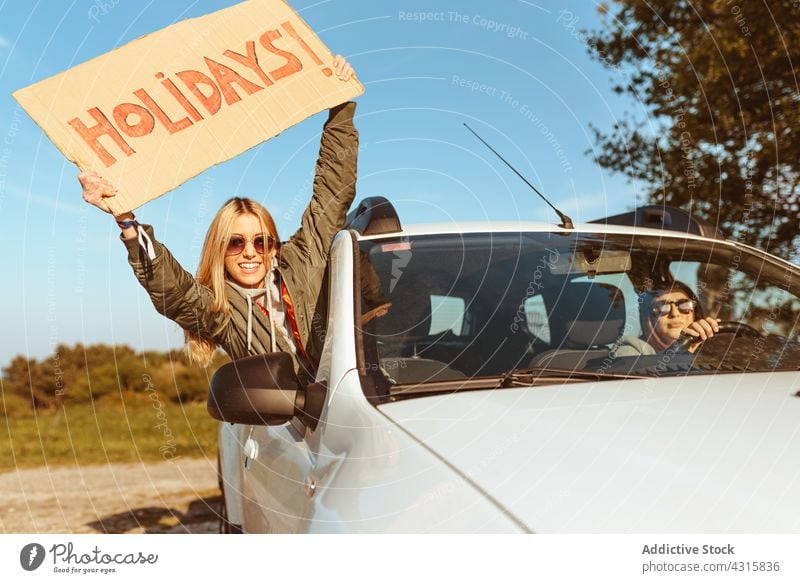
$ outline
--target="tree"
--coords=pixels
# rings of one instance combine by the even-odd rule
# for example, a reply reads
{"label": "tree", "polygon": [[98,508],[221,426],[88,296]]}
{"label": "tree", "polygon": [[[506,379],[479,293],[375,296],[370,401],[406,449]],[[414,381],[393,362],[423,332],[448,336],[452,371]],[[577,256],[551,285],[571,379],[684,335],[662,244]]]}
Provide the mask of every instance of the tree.
{"label": "tree", "polygon": [[634,96],[648,114],[643,120],[629,114],[607,133],[594,127],[599,164],[646,184],[646,198],[653,202],[679,206],[706,218],[727,236],[789,258],[796,258],[800,241],[800,134],[794,126],[800,119],[800,92],[798,88],[800,61],[800,4],[795,0],[761,0],[746,2],[739,0],[614,0],[612,7],[603,6],[605,29],[589,33],[590,52],[606,66],[615,70],[625,79],[614,90]]}
{"label": "tree", "polygon": [[40,361],[20,355],[15,357],[2,371],[0,378],[0,417],[9,414],[21,414],[28,411],[60,408],[69,403],[73,404],[135,394],[151,398],[150,391],[156,391],[159,398],[175,402],[199,402],[206,398],[209,380],[220,366],[231,360],[221,350],[216,352],[209,367],[205,369],[191,364],[181,349],[167,352],[151,351],[137,353],[130,346],[97,344],[86,346],[79,344],[72,346],[58,344],[51,355]]}
{"label": "tree", "polygon": [[33,359],[28,359],[20,355],[13,358],[7,367],[3,369],[4,391],[18,396],[30,403],[32,409],[51,408],[56,406],[56,384],[58,377],[43,364]]}

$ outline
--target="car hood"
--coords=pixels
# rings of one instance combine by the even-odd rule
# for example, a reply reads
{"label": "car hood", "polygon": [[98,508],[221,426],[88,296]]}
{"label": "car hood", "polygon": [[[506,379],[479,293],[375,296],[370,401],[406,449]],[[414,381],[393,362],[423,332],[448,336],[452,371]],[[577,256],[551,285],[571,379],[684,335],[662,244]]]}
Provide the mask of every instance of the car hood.
{"label": "car hood", "polygon": [[382,412],[533,532],[798,532],[800,528],[800,396],[800,373],[780,372],[596,382],[530,388],[475,391],[417,398],[380,405]]}

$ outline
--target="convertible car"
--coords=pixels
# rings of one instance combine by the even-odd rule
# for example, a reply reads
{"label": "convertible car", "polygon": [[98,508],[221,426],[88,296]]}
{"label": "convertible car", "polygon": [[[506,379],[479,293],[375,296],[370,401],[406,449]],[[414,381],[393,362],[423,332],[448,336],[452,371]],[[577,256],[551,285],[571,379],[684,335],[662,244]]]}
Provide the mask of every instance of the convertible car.
{"label": "convertible car", "polygon": [[[442,532],[800,532],[800,372],[800,267],[717,234],[678,208],[650,207],[584,224],[503,223],[402,226],[389,202],[375,198],[360,203],[330,252],[326,339],[321,364],[313,383],[298,381],[289,355],[267,354],[224,365],[212,380],[207,408],[220,423],[219,472],[225,503],[223,531],[311,533]],[[705,340],[682,333],[666,349],[648,343],[652,321],[679,316],[715,319],[719,331]],[[681,288],[679,300],[652,303],[658,293]]]}

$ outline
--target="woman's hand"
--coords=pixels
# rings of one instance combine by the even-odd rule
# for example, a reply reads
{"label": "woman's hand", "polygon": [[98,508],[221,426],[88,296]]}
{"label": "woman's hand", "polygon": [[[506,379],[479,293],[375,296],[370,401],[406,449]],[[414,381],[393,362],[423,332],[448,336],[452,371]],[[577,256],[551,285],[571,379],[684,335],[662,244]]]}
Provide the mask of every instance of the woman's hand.
{"label": "woman's hand", "polygon": [[338,78],[343,81],[348,81],[355,75],[353,68],[345,58],[340,55],[336,55],[334,58],[333,64],[335,72]]}
{"label": "woman's hand", "polygon": [[704,341],[713,336],[719,329],[718,325],[719,319],[708,317],[694,321],[682,331],[700,340]]}
{"label": "woman's hand", "polygon": [[385,303],[369,311],[362,315],[362,325],[366,324],[373,319],[377,317],[382,317],[386,315],[392,305],[391,303]]}
{"label": "woman's hand", "polygon": [[715,318],[708,317],[694,321],[687,327],[683,329],[685,333],[696,338],[690,345],[688,349],[689,353],[694,353],[700,346],[702,342],[715,335],[713,334],[719,331],[718,323],[720,320]]}
{"label": "woman's hand", "polygon": [[94,171],[83,172],[78,175],[78,179],[83,189],[83,199],[88,203],[98,208],[107,213],[113,213],[108,204],[108,200],[116,195],[118,191],[113,184]]}

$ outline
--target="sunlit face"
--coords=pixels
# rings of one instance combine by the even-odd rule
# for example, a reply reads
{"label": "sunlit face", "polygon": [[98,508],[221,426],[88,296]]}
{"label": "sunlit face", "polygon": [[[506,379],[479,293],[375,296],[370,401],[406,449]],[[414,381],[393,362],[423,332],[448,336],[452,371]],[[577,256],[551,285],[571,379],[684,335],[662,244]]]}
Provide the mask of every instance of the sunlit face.
{"label": "sunlit face", "polygon": [[[657,296],[651,303],[648,315],[646,337],[648,342],[657,350],[662,350],[667,348],[680,336],[680,332],[694,321],[695,317],[694,309],[684,313],[690,299],[684,291],[674,290]],[[658,309],[663,306],[664,311],[670,310],[662,315]],[[660,313],[654,315],[653,310]]]}
{"label": "sunlit face", "polygon": [[264,237],[265,243],[268,237],[268,233],[263,232],[259,218],[252,214],[244,214],[239,216],[233,221],[231,238],[242,237],[246,242],[242,251],[231,255],[226,251],[224,263],[227,275],[236,283],[246,288],[257,288],[262,286],[268,270],[276,253],[276,250],[270,250],[265,246],[264,253],[259,253],[254,246],[254,238],[259,237]]}

